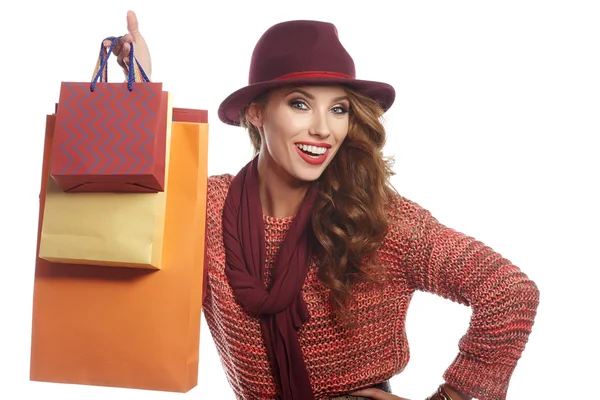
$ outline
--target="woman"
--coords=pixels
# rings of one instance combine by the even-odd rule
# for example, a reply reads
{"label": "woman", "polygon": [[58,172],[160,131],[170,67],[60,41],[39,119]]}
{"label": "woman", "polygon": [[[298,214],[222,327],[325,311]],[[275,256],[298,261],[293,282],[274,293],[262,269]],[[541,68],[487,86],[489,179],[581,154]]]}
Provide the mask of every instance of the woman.
{"label": "woman", "polygon": [[[534,283],[512,263],[479,241],[441,225],[426,209],[394,192],[389,183],[391,168],[382,156],[385,134],[380,118],[394,102],[395,89],[384,83],[356,80],[353,60],[338,40],[336,27],[328,23],[312,21],[289,21],[269,28],[256,45],[251,61],[249,85],[228,96],[219,107],[219,117],[224,123],[247,127],[257,155],[237,174],[214,176],[209,178],[205,315],[231,386],[238,398],[326,399],[330,398],[403,399],[390,393],[388,380],[406,367],[409,353],[404,327],[406,311],[415,290],[428,291],[473,308],[471,325],[460,343],[460,352],[444,374],[444,381],[429,399],[504,399],[512,373],[529,337],[540,296]],[[128,33],[113,49],[124,69],[130,47],[134,43],[136,57],[147,73],[151,73],[150,55],[133,12],[128,13]]]}

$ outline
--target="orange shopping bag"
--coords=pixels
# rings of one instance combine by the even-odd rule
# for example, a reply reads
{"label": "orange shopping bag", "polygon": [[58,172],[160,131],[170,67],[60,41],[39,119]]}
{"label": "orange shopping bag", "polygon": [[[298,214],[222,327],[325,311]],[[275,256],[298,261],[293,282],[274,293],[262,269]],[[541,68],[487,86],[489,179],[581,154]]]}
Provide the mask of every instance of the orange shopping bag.
{"label": "orange shopping bag", "polygon": [[[206,213],[208,125],[205,112],[197,110],[204,122],[173,122],[167,187],[168,191],[162,257],[162,269],[158,270],[55,263],[36,257],[34,288],[30,368],[30,380],[181,392],[187,392],[197,384],[202,293]],[[38,254],[39,248],[46,190],[50,173],[50,158],[56,115],[49,115],[47,120],[41,190],[38,235]]]}

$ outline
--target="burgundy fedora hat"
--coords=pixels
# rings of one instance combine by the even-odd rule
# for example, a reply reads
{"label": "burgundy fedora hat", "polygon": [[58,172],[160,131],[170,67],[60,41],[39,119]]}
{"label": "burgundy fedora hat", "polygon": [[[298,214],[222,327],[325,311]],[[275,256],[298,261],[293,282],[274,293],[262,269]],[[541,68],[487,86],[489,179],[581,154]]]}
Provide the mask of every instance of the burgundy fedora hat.
{"label": "burgundy fedora hat", "polygon": [[386,83],[356,79],[354,62],[339,40],[336,26],[330,22],[298,20],[279,23],[268,29],[261,37],[255,47],[251,58],[248,85],[229,95],[221,104],[218,111],[219,119],[227,124],[238,126],[240,122],[240,112],[256,97],[272,89],[290,85],[307,85],[338,84],[346,86],[377,101],[386,112],[395,100],[395,89]]}

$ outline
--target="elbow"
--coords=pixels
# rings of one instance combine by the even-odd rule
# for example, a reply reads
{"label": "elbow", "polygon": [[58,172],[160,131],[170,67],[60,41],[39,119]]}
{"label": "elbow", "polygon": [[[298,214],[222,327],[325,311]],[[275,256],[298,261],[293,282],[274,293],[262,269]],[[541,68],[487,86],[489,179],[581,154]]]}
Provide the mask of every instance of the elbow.
{"label": "elbow", "polygon": [[514,313],[511,318],[511,325],[513,332],[511,347],[514,346],[513,349],[519,349],[519,355],[516,355],[515,359],[520,358],[520,354],[524,349],[533,331],[538,308],[540,300],[540,291],[535,282],[529,279],[524,279],[512,295],[514,299],[512,303],[514,308]]}
{"label": "elbow", "polygon": [[507,301],[509,306],[512,310],[511,324],[523,333],[527,335],[532,331],[540,300],[540,290],[533,280],[526,278],[521,280],[517,285],[512,285],[507,296]]}
{"label": "elbow", "polygon": [[532,279],[526,278],[523,282],[522,286],[520,289],[521,295],[526,302],[528,308],[535,312],[536,312],[539,305],[540,297],[540,293],[539,289],[537,285]]}
{"label": "elbow", "polygon": [[515,273],[507,281],[507,292],[502,297],[517,310],[519,309],[530,313],[532,317],[536,314],[540,299],[540,291],[536,283],[523,272],[517,269]]}
{"label": "elbow", "polygon": [[478,303],[474,305],[475,315],[480,316],[485,323],[498,327],[504,327],[499,331],[509,332],[520,331],[519,336],[524,334],[526,337],[531,331],[536,317],[540,299],[540,291],[536,283],[524,274],[524,273],[520,272],[510,275],[505,275],[502,284],[499,280],[497,285],[493,290],[488,287],[483,297],[478,299]]}

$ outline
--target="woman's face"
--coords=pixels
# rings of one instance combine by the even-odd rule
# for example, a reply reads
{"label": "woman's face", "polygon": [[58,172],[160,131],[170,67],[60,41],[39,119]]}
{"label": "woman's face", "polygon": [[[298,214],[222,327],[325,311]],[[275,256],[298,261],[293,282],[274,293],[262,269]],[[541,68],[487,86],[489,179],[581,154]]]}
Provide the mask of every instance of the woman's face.
{"label": "woman's face", "polygon": [[261,132],[262,143],[261,154],[272,159],[267,162],[283,170],[292,177],[302,181],[313,181],[318,179],[335,155],[348,133],[349,119],[349,102],[345,90],[338,86],[305,86],[280,89],[271,92],[263,108],[254,105],[250,107],[249,119]]}

